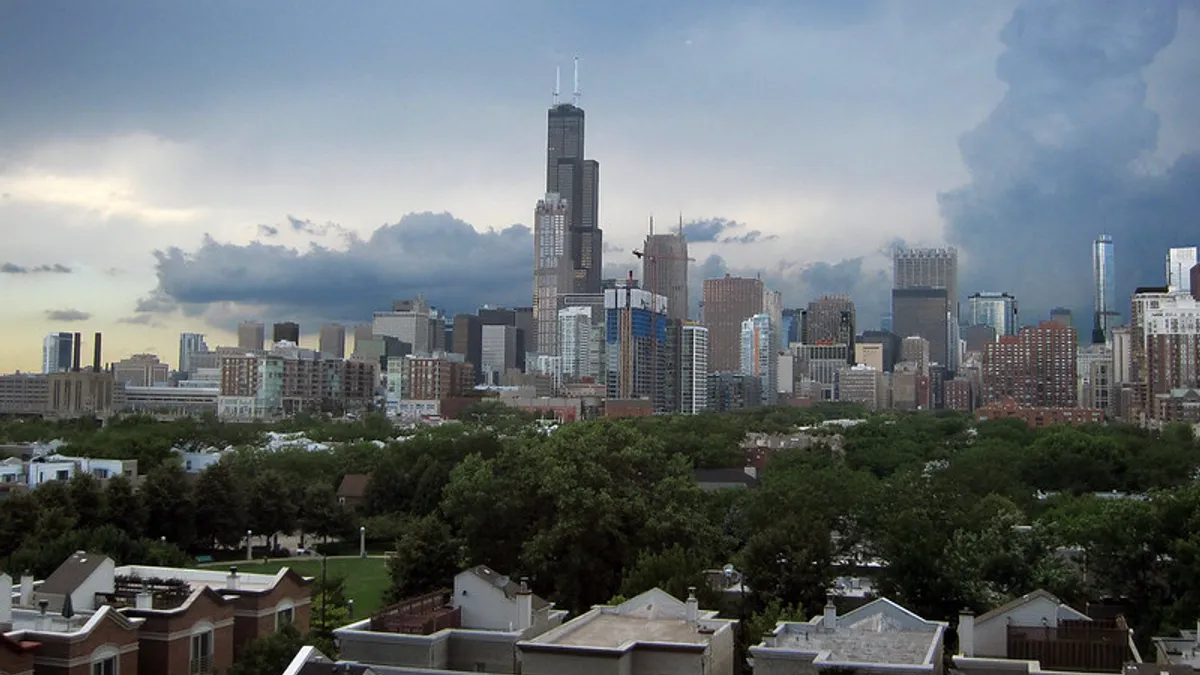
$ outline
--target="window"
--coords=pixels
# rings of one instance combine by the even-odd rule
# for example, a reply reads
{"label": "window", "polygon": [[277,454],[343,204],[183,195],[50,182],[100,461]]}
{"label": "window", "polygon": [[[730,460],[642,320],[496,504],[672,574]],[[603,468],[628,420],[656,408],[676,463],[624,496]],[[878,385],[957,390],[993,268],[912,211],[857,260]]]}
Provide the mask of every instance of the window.
{"label": "window", "polygon": [[292,624],[294,620],[294,607],[284,607],[276,611],[276,630],[280,630],[283,626]]}
{"label": "window", "polygon": [[213,671],[212,667],[213,655],[213,631],[209,629],[194,633],[191,637],[191,657],[189,675],[210,675]]}
{"label": "window", "polygon": [[59,470],[56,474],[56,480],[69,480],[70,476],[69,471],[65,470]]}
{"label": "window", "polygon": [[92,675],[118,675],[117,660],[117,656],[111,656],[100,660],[94,661],[92,665]]}

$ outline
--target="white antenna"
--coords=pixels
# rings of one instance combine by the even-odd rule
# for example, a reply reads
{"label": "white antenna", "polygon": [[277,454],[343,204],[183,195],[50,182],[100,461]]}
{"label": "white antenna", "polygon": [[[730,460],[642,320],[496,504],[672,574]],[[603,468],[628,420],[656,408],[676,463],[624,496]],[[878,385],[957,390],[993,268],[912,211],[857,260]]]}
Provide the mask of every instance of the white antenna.
{"label": "white antenna", "polygon": [[574,87],[572,101],[573,105],[577,105],[580,97],[579,78],[579,59],[577,55],[574,59]]}
{"label": "white antenna", "polygon": [[559,103],[560,87],[560,66],[556,66],[556,73],[555,84],[553,92],[553,103],[556,107]]}

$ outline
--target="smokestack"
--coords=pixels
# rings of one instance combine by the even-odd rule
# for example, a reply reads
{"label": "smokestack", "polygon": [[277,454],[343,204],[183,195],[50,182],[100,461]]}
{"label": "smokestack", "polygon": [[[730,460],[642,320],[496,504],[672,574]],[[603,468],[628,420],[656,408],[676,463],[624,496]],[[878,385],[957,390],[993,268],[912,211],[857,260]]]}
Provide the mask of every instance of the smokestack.
{"label": "smokestack", "polygon": [[516,595],[516,603],[517,617],[515,629],[519,631],[523,631],[529,629],[532,625],[533,621],[532,604],[532,593],[528,584],[528,579],[523,577],[520,582],[520,587]]}
{"label": "smokestack", "polygon": [[227,578],[226,589],[231,590],[238,590],[238,570],[237,566],[230,566]]}
{"label": "smokestack", "polygon": [[102,335],[100,332],[96,332],[94,336],[94,347],[93,372],[101,372],[101,359]]}
{"label": "smokestack", "polygon": [[836,630],[837,626],[837,612],[836,607],[830,599],[824,607],[823,618],[823,628],[828,631]]}
{"label": "smokestack", "polygon": [[699,617],[699,605],[698,600],[695,594],[695,587],[688,587],[688,597],[685,602],[685,616],[686,620],[689,624],[694,626],[698,621]]}
{"label": "smokestack", "polygon": [[20,577],[20,593],[19,604],[23,607],[33,607],[34,581],[34,576],[27,574]]}
{"label": "smokestack", "polygon": [[79,372],[81,368],[81,333],[77,332],[73,334],[73,357],[72,368],[73,372]]}

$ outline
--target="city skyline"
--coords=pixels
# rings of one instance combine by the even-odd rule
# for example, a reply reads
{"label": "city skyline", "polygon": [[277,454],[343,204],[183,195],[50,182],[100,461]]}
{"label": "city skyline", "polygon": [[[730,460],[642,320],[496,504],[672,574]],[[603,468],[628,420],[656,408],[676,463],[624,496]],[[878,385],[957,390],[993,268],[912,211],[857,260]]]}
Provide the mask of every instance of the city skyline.
{"label": "city skyline", "polygon": [[[589,153],[603,160],[604,277],[640,267],[629,252],[641,244],[646,214],[683,212],[690,251],[689,296],[698,300],[704,278],[759,275],[794,308],[831,292],[852,296],[863,328],[873,326],[889,300],[888,248],[899,239],[911,246],[956,245],[963,254],[959,296],[991,289],[1019,296],[1031,321],[1059,304],[1073,308],[1077,324],[1091,312],[1089,243],[1100,232],[1112,234],[1117,252],[1117,306],[1138,285],[1160,283],[1164,249],[1197,243],[1182,214],[1198,212],[1200,131],[1186,116],[1197,92],[1180,84],[1195,76],[1200,23],[1194,2],[1106,6],[1097,24],[1084,5],[1059,4],[1055,11],[1011,2],[972,7],[933,3],[762,4],[751,7],[618,8],[610,18],[589,8],[559,14],[551,46],[520,36],[546,32],[542,3],[530,2],[462,18],[437,6],[363,6],[336,30],[325,11],[244,10],[235,26],[250,39],[226,45],[219,9],[174,8],[153,19],[134,2],[99,2],[61,14],[47,1],[2,10],[0,52],[23,66],[0,75],[0,86],[16,94],[0,131],[0,210],[7,238],[0,284],[6,297],[0,370],[39,370],[39,345],[49,332],[104,332],[108,353],[174,355],[180,332],[205,333],[212,344],[233,344],[240,320],[299,321],[306,347],[322,322],[362,322],[391,301],[425,291],[430,303],[454,313],[483,305],[529,305],[531,200],[542,194],[546,110],[553,68],[581,55],[581,104],[591,116]],[[1099,43],[1119,45],[1100,69],[1075,77],[1087,47]],[[1040,61],[1036,46],[1049,38],[1067,46],[1064,59]],[[1017,96],[1045,76],[1061,85],[1054,96]],[[285,39],[313,45],[308,54],[271,55]],[[476,46],[445,49],[450,32]],[[767,124],[780,142],[753,143]],[[183,27],[181,36],[154,28],[155,20]],[[1021,250],[1014,243],[1034,234],[1043,238]],[[1082,109],[1103,93],[1099,114]],[[399,26],[411,41],[378,27]]]}

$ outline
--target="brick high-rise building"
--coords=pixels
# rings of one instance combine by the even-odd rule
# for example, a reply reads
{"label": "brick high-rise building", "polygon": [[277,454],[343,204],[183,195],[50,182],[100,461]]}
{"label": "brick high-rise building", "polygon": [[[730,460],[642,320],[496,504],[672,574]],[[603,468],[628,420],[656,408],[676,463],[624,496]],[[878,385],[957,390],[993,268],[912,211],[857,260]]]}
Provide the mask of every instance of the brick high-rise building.
{"label": "brick high-rise building", "polygon": [[687,321],[689,316],[688,281],[688,250],[686,238],[683,233],[681,220],[679,232],[672,234],[656,234],[652,232],[645,238],[642,260],[642,281],[645,288],[666,297],[669,320]]}
{"label": "brick high-rise building", "polygon": [[763,312],[764,288],[761,279],[734,277],[727,274],[724,278],[706,279],[703,283],[703,299],[702,324],[709,329],[709,372],[739,372],[741,363],[741,325],[745,319]]}
{"label": "brick high-rise building", "polygon": [[1076,355],[1077,335],[1074,328],[1051,321],[1044,321],[1035,327],[1026,326],[1015,336],[1000,336],[997,342],[986,346],[983,364],[983,398],[985,405],[1012,399],[1020,406],[1046,408],[1069,408],[1077,406]]}
{"label": "brick high-rise building", "polygon": [[1200,388],[1200,303],[1189,294],[1175,292],[1143,308],[1140,322],[1144,339],[1144,357],[1145,369],[1142,380],[1146,396],[1145,413],[1156,416],[1155,399],[1170,395],[1172,390]]}
{"label": "brick high-rise building", "polygon": [[852,344],[855,334],[856,318],[854,301],[847,295],[833,294],[823,296],[817,300],[810,302],[804,313],[802,321],[803,334],[801,340],[807,344]]}

